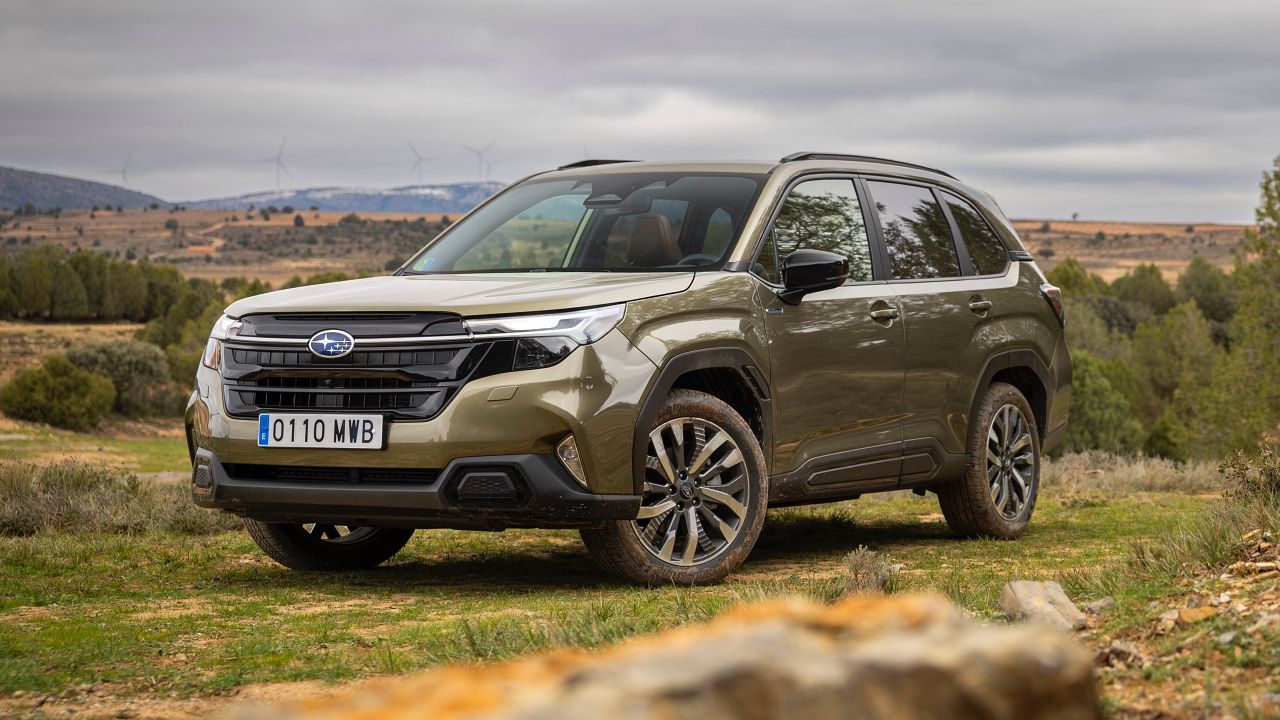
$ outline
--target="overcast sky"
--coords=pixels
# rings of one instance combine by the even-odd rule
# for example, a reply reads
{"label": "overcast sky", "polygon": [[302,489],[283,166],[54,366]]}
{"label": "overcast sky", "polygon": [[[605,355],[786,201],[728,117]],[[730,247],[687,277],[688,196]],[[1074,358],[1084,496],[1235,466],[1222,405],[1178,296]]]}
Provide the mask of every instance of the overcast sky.
{"label": "overcast sky", "polygon": [[493,178],[504,180],[590,155],[646,159],[775,158],[793,150],[814,149],[881,155],[938,166],[991,192],[1012,216],[1250,222],[1260,175],[1280,148],[1280,0],[946,1],[810,2],[721,0],[668,2],[228,2],[8,0],[0,11],[0,164],[112,182],[128,156],[130,185],[174,201],[274,188],[271,157],[287,136],[285,186],[393,186],[413,183],[410,143],[435,160],[424,166],[426,183],[476,179],[476,159],[460,146],[493,144]]}

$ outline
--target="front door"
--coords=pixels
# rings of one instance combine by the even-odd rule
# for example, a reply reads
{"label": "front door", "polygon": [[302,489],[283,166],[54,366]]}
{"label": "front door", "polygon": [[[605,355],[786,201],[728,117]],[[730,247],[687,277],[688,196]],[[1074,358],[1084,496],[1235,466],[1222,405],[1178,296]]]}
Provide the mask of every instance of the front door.
{"label": "front door", "polygon": [[[762,250],[755,272],[770,285],[761,288],[769,346],[774,413],[773,500],[784,501],[855,494],[859,490],[879,489],[897,484],[901,454],[905,337],[899,300],[886,283],[873,280],[873,257],[862,207],[853,179],[830,177],[802,181],[791,189],[774,222],[770,240]],[[845,286],[808,295],[797,306],[784,303],[775,295],[783,280],[780,269],[786,256],[805,247],[844,254],[850,261],[850,277]]]}

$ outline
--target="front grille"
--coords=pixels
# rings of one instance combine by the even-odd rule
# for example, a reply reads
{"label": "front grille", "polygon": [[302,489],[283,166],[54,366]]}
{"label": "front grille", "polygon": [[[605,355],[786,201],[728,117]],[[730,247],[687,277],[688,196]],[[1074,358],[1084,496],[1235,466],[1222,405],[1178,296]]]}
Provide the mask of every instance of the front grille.
{"label": "front grille", "polygon": [[[356,338],[356,349],[342,358],[323,358],[312,355],[305,346],[229,340],[225,343],[222,369],[228,414],[251,419],[263,411],[333,411],[378,412],[402,419],[428,419],[437,415],[483,363],[495,341],[437,343],[415,339],[393,344],[360,346],[361,336],[376,337],[396,323],[399,330],[409,323],[418,328],[429,319],[434,326],[452,327],[452,321],[424,315],[317,316],[296,314],[252,317],[258,337],[304,338],[331,327],[347,330]],[[267,336],[264,329],[279,333]],[[414,337],[425,331],[413,330]]]}
{"label": "front grille", "polygon": [[363,468],[309,467],[227,463],[223,466],[229,476],[236,479],[278,482],[332,482],[378,484],[432,484],[438,479],[440,471],[436,469],[402,468]]}

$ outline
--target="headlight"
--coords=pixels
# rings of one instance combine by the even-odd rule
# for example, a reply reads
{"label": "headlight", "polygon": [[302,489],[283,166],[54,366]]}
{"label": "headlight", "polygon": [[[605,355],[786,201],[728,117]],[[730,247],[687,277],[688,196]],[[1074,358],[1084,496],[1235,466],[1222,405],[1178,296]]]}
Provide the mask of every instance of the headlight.
{"label": "headlight", "polygon": [[473,335],[503,334],[512,337],[566,337],[580,345],[592,343],[604,336],[620,322],[625,312],[625,304],[559,313],[471,319],[465,322]]}
{"label": "headlight", "polygon": [[222,341],[237,334],[242,324],[239,320],[223,315],[213,326],[202,357],[202,364],[211,369],[219,370],[222,348]]}
{"label": "headlight", "polygon": [[511,370],[531,369],[551,366],[565,358],[577,347],[595,342],[617,326],[625,314],[625,304],[559,313],[472,319],[465,321],[471,335],[501,339],[510,338],[515,340]]}
{"label": "headlight", "polygon": [[222,315],[215,324],[210,334],[210,338],[220,340],[225,340],[237,334],[242,325],[241,321],[226,315]]}

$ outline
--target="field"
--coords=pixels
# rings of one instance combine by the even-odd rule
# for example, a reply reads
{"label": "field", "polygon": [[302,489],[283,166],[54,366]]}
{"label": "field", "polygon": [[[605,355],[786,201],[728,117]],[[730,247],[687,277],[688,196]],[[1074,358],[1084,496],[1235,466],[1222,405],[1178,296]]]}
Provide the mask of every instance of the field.
{"label": "field", "polygon": [[1234,251],[1243,239],[1247,226],[1208,224],[1199,225],[1122,222],[1016,220],[1012,223],[1027,247],[1045,270],[1052,268],[1056,261],[1070,257],[1077,259],[1090,271],[1098,274],[1110,282],[1140,264],[1155,263],[1169,281],[1175,279],[1196,255],[1228,271],[1234,262]]}
{"label": "field", "polygon": [[[351,274],[383,272],[390,260],[402,260],[445,227],[450,216],[438,214],[361,213],[357,222],[343,221],[349,214],[295,209],[288,213],[281,210],[264,219],[260,210],[250,213],[243,210],[126,210],[69,210],[53,216],[20,217],[0,229],[0,252],[12,252],[27,245],[50,242],[72,249],[85,249],[177,265],[185,276],[219,279],[238,275],[258,278],[278,286],[290,278],[334,270]],[[295,227],[295,214],[302,217],[303,226]]]}
{"label": "field", "polygon": [[131,339],[143,325],[132,323],[35,323],[6,321],[0,320],[0,385],[21,369],[39,364],[46,355],[66,350],[72,346],[89,342],[106,342]]}
{"label": "field", "polygon": [[[144,530],[123,534],[46,532],[24,537],[0,537],[0,713],[41,707],[41,713],[113,716],[121,712],[184,718],[209,713],[231,697],[284,697],[316,689],[309,681],[342,682],[453,661],[486,662],[563,644],[595,646],[669,626],[706,619],[725,607],[765,596],[796,594],[831,600],[843,592],[845,554],[864,545],[903,565],[893,580],[895,590],[922,589],[946,594],[979,617],[995,618],[1002,583],[1015,578],[1061,579],[1080,602],[1110,591],[1122,603],[1114,615],[1084,637],[1146,637],[1153,617],[1187,591],[1174,581],[1155,581],[1123,594],[1093,581],[1100,569],[1119,566],[1134,546],[1190,521],[1211,505],[1223,482],[1211,466],[1072,455],[1049,466],[1033,529],[1017,543],[952,539],[933,499],[898,492],[819,508],[772,511],[754,556],[728,583],[707,589],[639,588],[619,584],[595,568],[573,531],[422,531],[391,563],[374,571],[333,575],[291,572],[274,565],[238,530],[196,536]],[[0,463],[50,462],[66,454],[142,473],[143,482],[183,484],[186,461],[182,439],[163,422],[111,428],[108,437],[82,435],[6,420],[0,430]],[[1200,657],[1192,680],[1167,667],[1142,680],[1152,690],[1175,696],[1204,691],[1220,671]],[[1222,676],[1266,686],[1256,652],[1221,667]]]}

